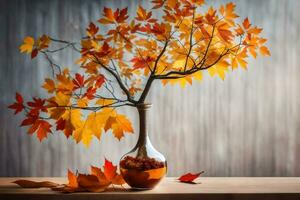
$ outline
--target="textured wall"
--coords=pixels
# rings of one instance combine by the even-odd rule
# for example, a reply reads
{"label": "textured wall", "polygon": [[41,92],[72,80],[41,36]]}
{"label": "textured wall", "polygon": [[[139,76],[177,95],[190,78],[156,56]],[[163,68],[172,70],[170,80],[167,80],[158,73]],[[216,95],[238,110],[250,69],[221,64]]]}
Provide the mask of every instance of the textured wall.
{"label": "textured wall", "polygon": [[[206,176],[300,176],[300,170],[300,78],[299,56],[300,48],[300,11],[300,1],[296,0],[245,0],[237,2],[237,9],[241,17],[248,16],[254,24],[264,27],[264,36],[270,39],[268,43],[272,53],[272,58],[259,58],[254,61],[250,59],[248,71],[240,70],[229,73],[225,81],[206,76],[203,82],[183,89],[179,87],[164,87],[158,83],[154,84],[148,100],[153,103],[150,134],[153,143],[169,160],[169,176],[176,176],[187,171],[207,171]],[[31,62],[28,56],[21,55],[17,49],[25,35],[37,36],[44,33],[63,39],[75,39],[80,37],[89,21],[98,19],[103,6],[127,6],[134,13],[138,1],[105,1],[95,0],[91,1],[69,0],[34,1],[0,0],[0,7],[0,116],[0,176],[64,176],[67,168],[85,171],[90,164],[99,165],[103,163],[104,156],[116,162],[122,155],[133,147],[137,138],[137,134],[125,137],[120,143],[109,134],[105,134],[100,142],[94,139],[89,149],[75,144],[73,140],[68,140],[61,134],[54,134],[41,143],[34,137],[27,135],[25,129],[18,127],[21,117],[14,117],[7,107],[14,99],[15,91],[19,91],[27,97],[44,94],[40,87],[44,77],[50,74],[45,62],[38,59]],[[65,66],[71,67],[76,55],[70,51],[53,57]],[[134,109],[129,108],[125,111],[135,123],[138,115]],[[210,1],[209,4],[216,5],[223,1]],[[144,6],[149,6],[149,1],[141,1]]]}

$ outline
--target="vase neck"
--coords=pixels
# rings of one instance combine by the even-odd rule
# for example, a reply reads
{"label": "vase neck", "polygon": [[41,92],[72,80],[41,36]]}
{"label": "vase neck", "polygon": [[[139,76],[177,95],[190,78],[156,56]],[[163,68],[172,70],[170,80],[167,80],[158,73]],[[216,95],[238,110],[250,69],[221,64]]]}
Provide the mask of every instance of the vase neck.
{"label": "vase neck", "polygon": [[139,115],[139,136],[137,144],[137,146],[145,145],[148,139],[148,128],[149,124],[148,113],[151,106],[151,104],[139,104],[137,107]]}

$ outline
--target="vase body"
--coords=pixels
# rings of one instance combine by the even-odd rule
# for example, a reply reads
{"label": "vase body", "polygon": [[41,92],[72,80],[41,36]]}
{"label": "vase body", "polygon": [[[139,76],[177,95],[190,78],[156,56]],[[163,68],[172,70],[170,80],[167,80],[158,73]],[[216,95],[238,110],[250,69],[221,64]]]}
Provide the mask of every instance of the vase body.
{"label": "vase body", "polygon": [[140,128],[139,133],[139,137],[136,146],[129,152],[122,157],[120,161],[120,170],[123,177],[127,184],[134,189],[153,189],[161,180],[166,174],[167,170],[167,163],[165,157],[154,148],[150,141],[148,134],[148,111],[152,104],[141,104],[137,106],[139,114],[139,126]]}

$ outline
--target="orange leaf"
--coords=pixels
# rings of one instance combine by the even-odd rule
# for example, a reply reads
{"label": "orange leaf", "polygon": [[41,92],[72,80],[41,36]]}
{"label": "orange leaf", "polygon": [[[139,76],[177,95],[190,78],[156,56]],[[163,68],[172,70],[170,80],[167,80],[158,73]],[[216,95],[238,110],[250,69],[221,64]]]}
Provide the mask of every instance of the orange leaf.
{"label": "orange leaf", "polygon": [[93,175],[89,175],[79,174],[77,178],[79,186],[87,190],[87,191],[94,192],[100,192],[104,191],[107,187],[107,185],[104,185],[100,184],[99,180],[98,180],[97,176]]}
{"label": "orange leaf", "polygon": [[48,93],[53,93],[55,90],[55,82],[51,79],[47,78],[46,77],[45,82],[42,87],[48,91]]}
{"label": "orange leaf", "polygon": [[100,27],[98,27],[93,23],[92,22],[88,25],[90,26],[85,30],[87,30],[87,34],[91,37],[94,37],[97,32],[98,32],[99,28]]}
{"label": "orange leaf", "polygon": [[19,179],[21,180],[17,180],[13,182],[13,183],[17,184],[22,187],[25,188],[43,188],[41,187],[47,188],[51,188],[59,186],[59,184],[52,182],[48,181],[44,181],[40,182],[27,180]]}
{"label": "orange leaf", "polygon": [[69,180],[68,186],[72,188],[77,188],[79,186],[77,181],[77,177],[69,170],[68,171],[68,182]]}
{"label": "orange leaf", "polygon": [[105,175],[100,168],[99,168],[92,166],[91,167],[91,174],[97,177],[99,182],[103,185],[107,185],[107,186],[111,184],[111,182],[107,179]]}
{"label": "orange leaf", "polygon": [[104,7],[103,12],[103,14],[105,17],[98,20],[99,23],[106,24],[110,24],[114,23],[114,18],[115,20],[113,12],[111,8]]}
{"label": "orange leaf", "polygon": [[136,19],[139,21],[146,21],[151,18],[152,14],[152,12],[147,13],[145,9],[141,6],[139,4],[137,11],[137,15]]}
{"label": "orange leaf", "polygon": [[269,50],[266,46],[261,46],[260,49],[260,53],[265,56],[270,56],[271,54]]}
{"label": "orange leaf", "polygon": [[249,20],[248,17],[244,19],[243,23],[243,27],[246,29],[250,28],[251,25]]}

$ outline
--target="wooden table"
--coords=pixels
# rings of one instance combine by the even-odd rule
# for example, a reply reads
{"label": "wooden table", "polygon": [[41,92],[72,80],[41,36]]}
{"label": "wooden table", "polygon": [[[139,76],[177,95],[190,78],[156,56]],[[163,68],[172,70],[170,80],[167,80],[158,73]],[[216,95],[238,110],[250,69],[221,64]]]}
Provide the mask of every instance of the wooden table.
{"label": "wooden table", "polygon": [[[175,178],[168,177],[163,180],[158,187],[153,190],[143,191],[134,191],[123,189],[110,189],[109,191],[101,193],[83,193],[63,194],[58,192],[54,192],[49,189],[44,188],[38,189],[23,189],[10,182],[20,178],[0,178],[0,200],[20,200],[24,199],[29,200],[81,200],[85,199],[92,200],[119,200],[136,199],[140,200],[177,199],[203,199],[207,200],[218,199],[232,199],[236,200],[253,199],[275,200],[276,199],[294,199],[300,200],[300,178],[285,178],[281,177],[275,178],[250,178],[243,177],[229,178],[217,177],[219,178],[202,177],[198,179],[197,184],[190,184],[180,183],[175,180]],[[61,183],[67,183],[65,178],[31,178],[21,178],[24,179],[42,181],[46,180]]]}

